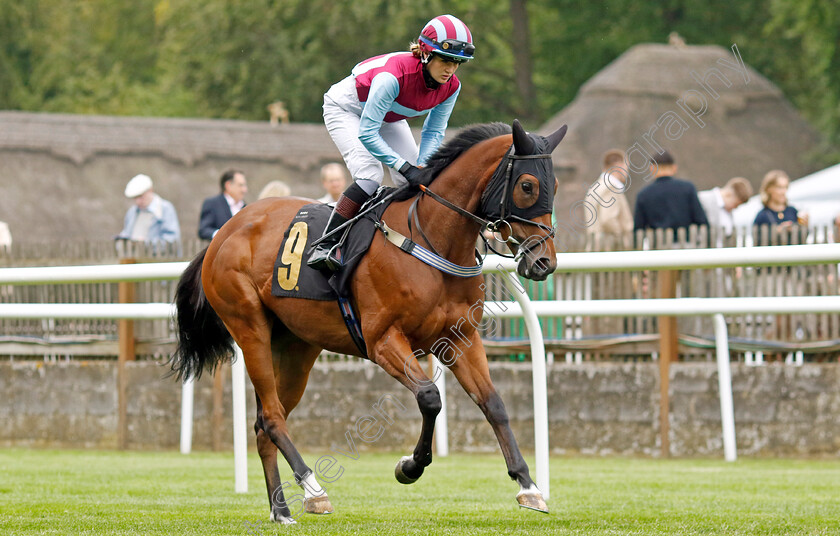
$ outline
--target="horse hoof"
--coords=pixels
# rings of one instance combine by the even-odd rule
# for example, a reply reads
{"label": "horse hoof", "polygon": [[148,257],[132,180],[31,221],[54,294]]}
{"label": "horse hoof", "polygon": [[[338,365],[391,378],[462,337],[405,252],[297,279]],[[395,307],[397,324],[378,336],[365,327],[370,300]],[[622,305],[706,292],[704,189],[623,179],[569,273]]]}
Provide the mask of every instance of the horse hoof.
{"label": "horse hoof", "polygon": [[539,511],[548,514],[548,508],[541,494],[538,492],[531,492],[519,493],[516,497],[520,507]]}
{"label": "horse hoof", "polygon": [[407,462],[413,459],[411,456],[403,456],[398,462],[395,468],[395,476],[398,482],[405,484],[411,484],[417,481],[419,477],[415,478],[410,477],[406,475],[403,471],[403,465]]}
{"label": "horse hoof", "polygon": [[270,521],[276,523],[286,525],[297,524],[297,521],[293,517],[289,517],[277,514],[276,515],[273,511],[270,515]]}
{"label": "horse hoof", "polygon": [[330,514],[334,511],[329,499],[326,495],[319,496],[305,499],[305,512],[313,514]]}

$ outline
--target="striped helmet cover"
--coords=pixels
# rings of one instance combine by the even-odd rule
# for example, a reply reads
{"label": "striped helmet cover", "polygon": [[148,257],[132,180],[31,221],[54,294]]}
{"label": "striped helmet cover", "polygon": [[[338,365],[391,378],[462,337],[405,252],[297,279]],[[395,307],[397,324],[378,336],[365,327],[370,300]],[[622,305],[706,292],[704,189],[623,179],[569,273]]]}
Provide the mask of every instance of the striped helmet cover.
{"label": "striped helmet cover", "polygon": [[441,45],[444,41],[451,40],[472,45],[473,44],[471,32],[467,26],[459,19],[449,14],[436,17],[426,24],[421,32],[419,41],[421,48],[426,52],[433,52],[459,59],[463,59],[467,60],[472,58],[472,51],[467,52],[463,50],[455,51],[448,51],[443,49]]}

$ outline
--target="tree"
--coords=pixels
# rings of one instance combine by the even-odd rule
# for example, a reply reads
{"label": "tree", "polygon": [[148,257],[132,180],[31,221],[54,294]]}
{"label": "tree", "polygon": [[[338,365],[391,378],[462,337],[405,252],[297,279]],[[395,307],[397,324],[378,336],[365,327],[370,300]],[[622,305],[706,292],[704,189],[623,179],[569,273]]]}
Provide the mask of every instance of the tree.
{"label": "tree", "polygon": [[513,29],[511,43],[514,60],[514,68],[515,80],[521,102],[521,109],[522,119],[530,121],[538,119],[537,95],[536,88],[533,81],[530,39],[530,29],[526,4],[526,0],[510,0],[510,11]]}
{"label": "tree", "polygon": [[815,157],[820,164],[827,165],[840,162],[840,8],[834,0],[773,0],[770,4],[771,19],[764,28],[766,36],[784,42],[791,51],[796,50],[798,54],[785,55],[778,58],[778,72],[784,76],[782,84],[797,106],[826,136],[826,142]]}
{"label": "tree", "polygon": [[636,0],[611,0],[582,4],[575,0],[428,0],[422,6],[408,0],[202,0],[137,0],[133,2],[44,0],[0,0],[0,108],[79,113],[267,119],[266,106],[273,101],[284,100],[293,121],[321,122],[322,95],[334,83],[347,76],[355,63],[376,54],[405,49],[432,16],[449,12],[465,21],[473,32],[477,58],[457,70],[463,88],[449,124],[454,126],[519,117],[532,130],[572,101],[581,85],[632,45],[648,42],[666,43],[669,32],[677,31],[691,44],[738,45],[748,62],[775,82],[828,137],[834,148],[840,143],[840,17],[835,0],[730,0],[640,2]]}

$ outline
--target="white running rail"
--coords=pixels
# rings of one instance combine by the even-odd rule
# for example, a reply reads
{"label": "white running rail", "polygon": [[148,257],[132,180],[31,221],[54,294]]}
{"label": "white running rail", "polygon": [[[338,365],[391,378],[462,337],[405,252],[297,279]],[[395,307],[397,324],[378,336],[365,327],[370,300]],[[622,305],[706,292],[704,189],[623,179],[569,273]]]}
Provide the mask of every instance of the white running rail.
{"label": "white running rail", "polygon": [[[840,312],[840,297],[752,298],[686,298],[659,300],[531,301],[512,274],[516,267],[510,259],[488,255],[483,272],[507,272],[506,283],[516,302],[485,302],[485,312],[498,317],[524,317],[531,342],[535,416],[536,481],[545,498],[549,499],[548,460],[548,430],[545,351],[538,316],[558,316],[713,315],[717,350],[725,458],[734,461],[736,454],[727,332],[722,314],[753,313],[771,313]],[[777,266],[840,263],[840,244],[709,249],[574,253],[558,254],[558,272],[571,272],[688,269],[745,266]],[[186,262],[167,263],[0,269],[0,284],[11,285],[132,281],[177,279],[187,266]],[[146,319],[170,318],[174,312],[172,304],[153,303],[149,304],[0,304],[0,318],[113,318]],[[247,492],[244,384],[244,360],[240,358],[233,370],[236,492]],[[191,385],[185,386],[182,396],[182,451],[190,452],[192,413]],[[439,433],[446,436],[446,429],[438,429]]]}

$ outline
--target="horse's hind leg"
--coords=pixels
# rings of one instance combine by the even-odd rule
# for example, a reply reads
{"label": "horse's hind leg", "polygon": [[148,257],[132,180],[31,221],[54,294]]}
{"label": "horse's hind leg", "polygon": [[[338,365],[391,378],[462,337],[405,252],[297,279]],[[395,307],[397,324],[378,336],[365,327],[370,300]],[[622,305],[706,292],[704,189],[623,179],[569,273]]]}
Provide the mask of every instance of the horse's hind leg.
{"label": "horse's hind leg", "polygon": [[277,462],[277,448],[263,428],[262,405],[259,396],[256,396],[257,412],[257,419],[254,427],[256,435],[257,448],[260,456],[263,468],[270,505],[270,520],[280,523],[287,524],[295,523],[294,519],[288,506],[283,491],[283,485],[280,478]]}
{"label": "horse's hind leg", "polygon": [[[332,509],[325,492],[317,482],[312,471],[305,463],[291,440],[286,422],[289,412],[297,405],[304,391],[309,372],[320,349],[308,345],[297,339],[281,340],[274,344],[270,342],[272,325],[263,312],[249,316],[240,301],[238,313],[231,318],[223,317],[229,330],[242,350],[247,369],[259,401],[256,426],[258,447],[263,465],[271,508],[271,520],[281,523],[292,523],[302,510],[313,513],[330,513]],[[295,481],[304,488],[304,500],[287,500],[283,491],[291,485],[280,481],[275,448],[279,449],[294,472]],[[276,354],[272,351],[280,346],[284,347]]]}
{"label": "horse's hind leg", "polygon": [[520,488],[517,498],[520,506],[548,513],[547,507],[541,493],[530,476],[528,467],[520,451],[516,440],[509,424],[509,419],[503,401],[496,391],[489,374],[486,355],[482,342],[476,331],[470,337],[471,345],[464,352],[449,368],[467,393],[480,408],[494,431],[504,456],[509,476],[519,484]]}
{"label": "horse's hind leg", "polygon": [[412,455],[400,458],[395,470],[395,476],[400,483],[410,484],[419,479],[425,468],[432,463],[432,443],[435,420],[442,407],[440,395],[437,388],[424,372],[412,353],[410,345],[402,333],[391,327],[374,347],[372,353],[373,360],[414,394],[422,416],[422,427],[420,437]]}
{"label": "horse's hind leg", "polygon": [[[272,352],[275,369],[276,391],[282,407],[285,411],[284,418],[288,421],[288,416],[299,402],[304,392],[312,366],[320,353],[321,348],[307,344],[289,333],[278,321],[275,325],[275,332],[272,338]],[[315,481],[314,475],[310,474],[300,477],[296,472],[296,479],[297,483],[304,486],[304,508],[307,513],[320,514],[332,513],[333,509],[325,491]],[[282,487],[279,491],[279,497],[285,501],[282,496],[283,492]]]}

